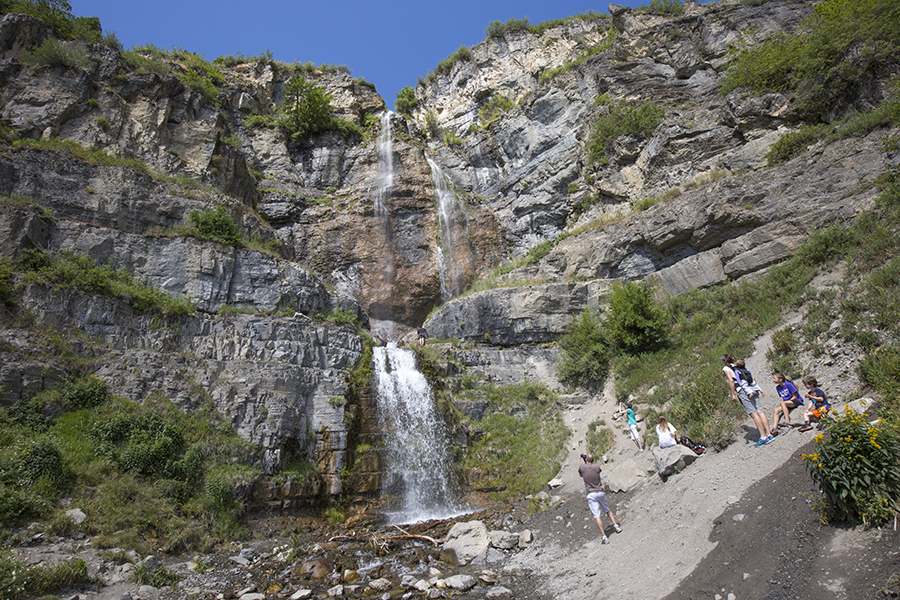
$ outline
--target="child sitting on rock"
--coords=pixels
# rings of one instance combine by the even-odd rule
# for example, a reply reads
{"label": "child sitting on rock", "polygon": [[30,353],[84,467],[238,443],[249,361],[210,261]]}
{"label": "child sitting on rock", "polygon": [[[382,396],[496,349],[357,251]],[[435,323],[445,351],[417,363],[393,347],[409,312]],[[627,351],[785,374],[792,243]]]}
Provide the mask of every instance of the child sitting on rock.
{"label": "child sitting on rock", "polygon": [[[804,395],[810,402],[810,409],[803,413],[804,424],[798,431],[807,431],[812,429],[811,419],[816,419],[818,422],[831,407],[824,393],[818,386],[815,376],[808,375],[801,380],[809,391]],[[819,428],[822,428],[820,423]]]}

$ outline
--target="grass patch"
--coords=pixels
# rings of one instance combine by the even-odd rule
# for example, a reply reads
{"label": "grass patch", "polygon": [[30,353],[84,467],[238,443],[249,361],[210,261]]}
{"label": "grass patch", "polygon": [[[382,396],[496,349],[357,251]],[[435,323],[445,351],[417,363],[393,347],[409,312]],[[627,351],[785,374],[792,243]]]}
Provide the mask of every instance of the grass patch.
{"label": "grass patch", "polygon": [[[246,535],[240,520],[243,506],[231,496],[234,483],[256,475],[244,462],[253,452],[209,405],[202,405],[187,415],[162,397],[148,397],[142,405],[107,393],[105,383],[90,375],[0,411],[0,440],[5,441],[0,452],[0,524],[7,529],[31,519],[46,519],[52,532],[63,536],[80,532],[92,536],[97,547],[130,547],[143,552],[160,550],[176,553],[193,549],[206,551],[219,542]],[[55,506],[65,494],[89,516],[77,527]],[[44,419],[28,417],[39,413]]]}
{"label": "grass patch", "polygon": [[57,289],[71,289],[87,294],[94,294],[118,298],[124,301],[138,313],[152,313],[167,317],[179,317],[192,314],[195,309],[192,302],[185,298],[177,298],[150,286],[136,281],[131,274],[123,270],[118,270],[108,265],[99,265],[88,257],[68,251],[53,255],[49,255],[39,250],[23,249],[15,267],[20,275],[22,283],[47,285]]}
{"label": "grass patch", "polygon": [[662,121],[665,115],[665,109],[650,102],[638,105],[623,101],[613,102],[605,94],[597,98],[596,104],[606,107],[598,118],[594,125],[590,139],[587,145],[589,160],[602,165],[608,164],[609,159],[608,155],[612,150],[614,141],[621,136],[631,136],[648,139],[655,129]]}
{"label": "grass patch", "polygon": [[10,554],[4,553],[0,555],[0,597],[9,600],[14,600],[27,596],[45,596],[51,594],[57,594],[74,587],[87,587],[97,583],[88,575],[86,563],[80,559],[71,559],[48,566],[28,566]]}
{"label": "grass patch", "polygon": [[588,426],[586,436],[586,453],[592,454],[596,457],[601,457],[609,451],[613,447],[615,439],[615,434],[613,430],[607,427],[604,420],[600,419],[591,422]]}
{"label": "grass patch", "polygon": [[470,445],[459,466],[467,470],[476,469],[486,476],[474,485],[475,489],[492,490],[499,499],[521,496],[537,492],[559,471],[561,454],[569,432],[561,420],[559,398],[540,383],[527,383],[513,386],[488,386],[485,391],[489,414],[479,424],[483,432],[482,437]]}

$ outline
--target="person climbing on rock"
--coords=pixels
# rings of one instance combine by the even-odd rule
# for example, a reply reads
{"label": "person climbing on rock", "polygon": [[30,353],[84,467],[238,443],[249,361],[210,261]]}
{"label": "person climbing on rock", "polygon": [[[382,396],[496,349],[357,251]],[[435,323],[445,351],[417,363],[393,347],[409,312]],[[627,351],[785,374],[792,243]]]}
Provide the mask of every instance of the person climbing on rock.
{"label": "person climbing on rock", "polygon": [[417,330],[418,337],[418,341],[420,346],[425,346],[425,340],[427,336],[427,332],[424,326],[420,326]]}
{"label": "person climbing on rock", "polygon": [[631,437],[641,453],[644,451],[643,441],[640,437],[638,432],[636,416],[631,403],[625,403],[626,411]]}
{"label": "person climbing on rock", "polygon": [[[765,394],[753,381],[750,373],[742,360],[736,361],[732,355],[726,354],[720,358],[724,363],[723,372],[730,389],[732,399],[741,403],[747,413],[753,420],[759,432],[759,438],[755,445],[759,447],[772,441],[774,437],[771,432],[768,420],[762,409],[760,396]],[[743,378],[739,375],[744,372]]]}
{"label": "person climbing on rock", "polygon": [[609,507],[607,498],[604,491],[600,475],[601,467],[594,463],[594,458],[592,454],[582,454],[581,457],[583,461],[578,470],[579,475],[583,478],[586,490],[586,496],[591,512],[600,531],[602,544],[609,543],[602,521],[602,513],[605,512],[609,517],[616,532],[621,533],[622,529],[616,522],[613,513]]}

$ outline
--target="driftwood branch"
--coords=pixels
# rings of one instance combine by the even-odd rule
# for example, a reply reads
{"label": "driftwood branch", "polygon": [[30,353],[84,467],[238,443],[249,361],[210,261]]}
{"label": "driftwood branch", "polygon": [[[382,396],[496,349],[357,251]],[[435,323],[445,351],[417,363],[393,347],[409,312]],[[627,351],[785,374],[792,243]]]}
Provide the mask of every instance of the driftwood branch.
{"label": "driftwood branch", "polygon": [[[430,542],[434,546],[438,546],[439,542],[435,539],[431,537],[423,535],[411,534],[394,524],[394,527],[400,531],[403,535],[375,535],[370,538],[378,545],[383,545],[383,542],[379,543],[380,540],[403,539],[412,539]],[[354,535],[340,535],[329,538],[329,542],[338,541],[359,541],[358,537]]]}

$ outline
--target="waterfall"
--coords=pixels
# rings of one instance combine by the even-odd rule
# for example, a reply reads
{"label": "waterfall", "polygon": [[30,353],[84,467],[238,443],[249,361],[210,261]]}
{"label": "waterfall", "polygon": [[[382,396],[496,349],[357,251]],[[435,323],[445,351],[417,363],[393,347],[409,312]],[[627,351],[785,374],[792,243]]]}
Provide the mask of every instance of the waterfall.
{"label": "waterfall", "polygon": [[456,195],[449,179],[431,158],[425,157],[431,171],[432,179],[439,206],[440,246],[438,250],[438,257],[440,272],[442,302],[445,302],[462,291],[464,283],[459,267],[454,258],[454,251],[456,247],[453,230],[453,218],[457,208]]}
{"label": "waterfall", "polygon": [[390,117],[391,119],[392,111],[385,111],[381,118],[381,127],[377,138],[378,170],[377,188],[374,203],[376,216],[386,216],[387,212],[384,200],[389,194],[393,185],[394,170],[393,165],[393,149]]}
{"label": "waterfall", "polygon": [[385,433],[385,472],[382,490],[389,498],[388,519],[393,523],[409,523],[432,519],[449,518],[466,512],[456,504],[449,477],[448,436],[445,423],[437,413],[430,387],[424,375],[416,369],[414,353],[390,343],[385,347],[374,347],[373,359],[377,381],[377,398],[379,418]]}

